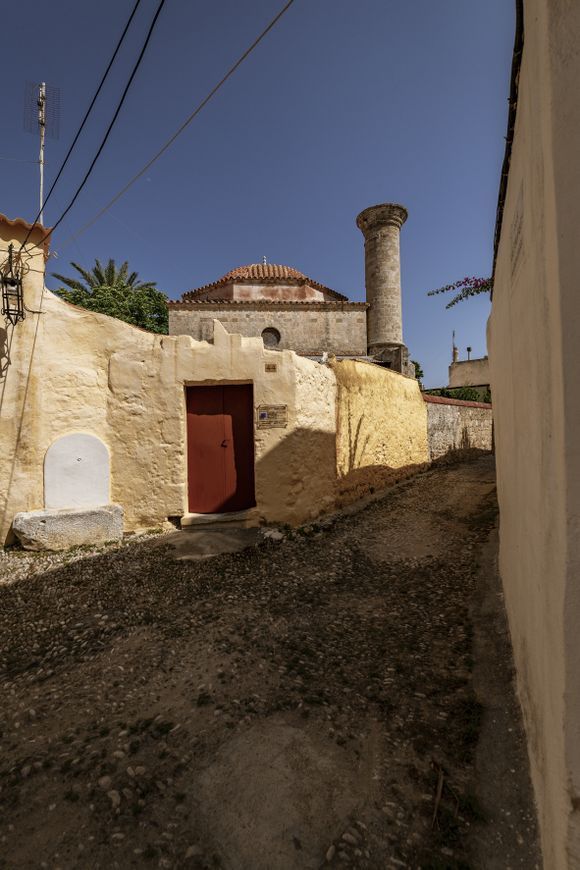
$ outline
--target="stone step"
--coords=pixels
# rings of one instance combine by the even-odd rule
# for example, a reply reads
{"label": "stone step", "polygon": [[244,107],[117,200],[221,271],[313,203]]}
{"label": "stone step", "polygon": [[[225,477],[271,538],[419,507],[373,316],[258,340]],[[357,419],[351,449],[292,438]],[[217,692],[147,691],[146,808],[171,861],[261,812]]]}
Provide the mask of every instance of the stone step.
{"label": "stone step", "polygon": [[248,528],[260,525],[257,508],[251,508],[246,510],[234,512],[216,513],[188,513],[181,517],[181,529],[184,531],[198,531],[206,529],[225,528]]}

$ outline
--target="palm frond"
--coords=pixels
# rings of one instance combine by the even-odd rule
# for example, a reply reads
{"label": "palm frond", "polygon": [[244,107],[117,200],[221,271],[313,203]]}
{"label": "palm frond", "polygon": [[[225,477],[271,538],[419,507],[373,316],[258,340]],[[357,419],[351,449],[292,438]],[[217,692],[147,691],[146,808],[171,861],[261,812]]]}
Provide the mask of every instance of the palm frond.
{"label": "palm frond", "polygon": [[109,259],[107,266],[105,270],[105,284],[109,286],[115,286],[116,282],[116,271],[115,262],[113,259]]}
{"label": "palm frond", "polygon": [[128,262],[125,260],[117,271],[115,284],[116,283],[127,285],[131,283],[127,280],[128,268]]}
{"label": "palm frond", "polygon": [[58,273],[51,273],[53,277],[57,278],[60,281],[66,286],[74,290],[83,291],[88,292],[88,291],[84,284],[77,279],[73,278],[69,278]]}
{"label": "palm frond", "polygon": [[103,286],[106,282],[105,276],[105,272],[101,263],[98,259],[95,259],[95,265],[92,271],[93,278],[95,282],[95,286]]}

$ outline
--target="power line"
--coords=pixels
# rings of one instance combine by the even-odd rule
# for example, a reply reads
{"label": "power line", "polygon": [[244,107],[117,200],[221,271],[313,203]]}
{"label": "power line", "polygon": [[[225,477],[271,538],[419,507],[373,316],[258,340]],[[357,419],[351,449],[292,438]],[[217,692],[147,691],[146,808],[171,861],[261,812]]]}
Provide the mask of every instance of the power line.
{"label": "power line", "polygon": [[161,10],[165,4],[166,0],[160,0],[143,45],[121,97],[114,114],[96,153],[83,179],[77,189],[71,200],[59,218],[52,227],[50,231],[39,241],[38,245],[42,245],[51,234],[56,229],[73,206],[91,174],[94,167],[99,157],[103,150],[119,114],[131,85],[143,58],[151,37]]}
{"label": "power line", "polygon": [[293,4],[294,0],[288,0],[284,6],[234,64],[229,69],[222,78],[192,112],[175,132],[159,150],[127,184],[87,223],[76,233],[66,239],[62,246],[67,245],[78,237],[88,229],[119,200],[136,181],[143,176],[158,159],[165,153],[178,137],[189,125],[234,73]]}
{"label": "power line", "polygon": [[[62,163],[46,197],[43,201],[39,210],[33,222],[33,226],[38,221],[62,174],[81,134],[98,97],[102,89],[124,40],[133,19],[142,0],[136,0],[135,4],[127,21],[104,73],[88,107],[75,136]],[[24,247],[32,230],[32,226],[20,247],[20,251]],[[1,159],[11,159],[9,158],[0,158]]]}

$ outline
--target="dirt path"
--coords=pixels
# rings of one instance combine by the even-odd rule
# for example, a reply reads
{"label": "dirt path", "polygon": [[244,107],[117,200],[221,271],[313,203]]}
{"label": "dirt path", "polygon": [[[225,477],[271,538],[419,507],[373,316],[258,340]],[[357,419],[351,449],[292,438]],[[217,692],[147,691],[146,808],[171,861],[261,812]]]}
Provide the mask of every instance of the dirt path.
{"label": "dirt path", "polygon": [[[525,752],[511,681],[511,663],[488,537],[495,521],[493,464],[487,459],[420,475],[360,513],[285,540],[203,562],[176,562],[169,547],[137,541],[115,551],[60,566],[0,588],[1,661],[0,868],[227,868],[231,870],[287,870],[339,866],[367,868],[539,867]],[[25,557],[16,553],[1,560],[8,575]]]}

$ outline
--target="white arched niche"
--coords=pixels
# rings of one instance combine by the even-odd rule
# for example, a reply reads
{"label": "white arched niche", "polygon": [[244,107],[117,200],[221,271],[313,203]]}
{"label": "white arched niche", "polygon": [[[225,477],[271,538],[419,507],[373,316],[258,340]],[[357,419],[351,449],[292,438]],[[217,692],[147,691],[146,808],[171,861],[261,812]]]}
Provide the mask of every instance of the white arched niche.
{"label": "white arched niche", "polygon": [[109,452],[105,444],[96,436],[86,433],[72,433],[59,438],[51,444],[46,453],[44,463],[44,489],[45,509],[68,509],[95,507],[109,504],[110,472]]}

